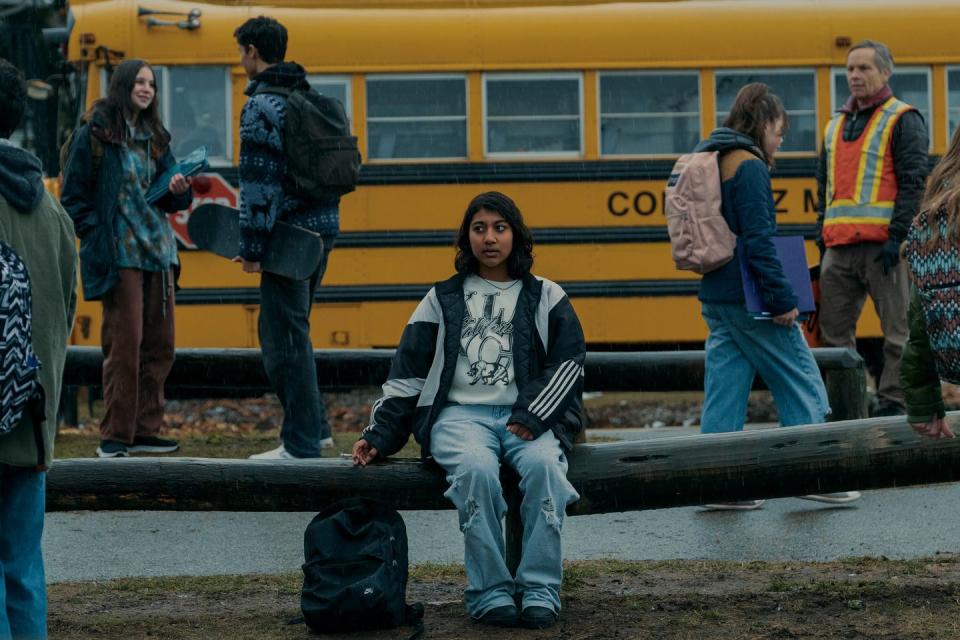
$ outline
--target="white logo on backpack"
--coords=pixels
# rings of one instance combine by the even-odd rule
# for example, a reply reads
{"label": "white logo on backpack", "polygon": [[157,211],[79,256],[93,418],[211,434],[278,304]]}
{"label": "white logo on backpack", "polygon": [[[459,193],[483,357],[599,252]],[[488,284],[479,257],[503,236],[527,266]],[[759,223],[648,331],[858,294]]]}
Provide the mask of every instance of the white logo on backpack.
{"label": "white logo on backpack", "polygon": [[668,230],[672,248],[672,257],[678,269],[704,274],[720,268],[733,258],[737,238],[727,224],[721,213],[721,183],[717,151],[687,153],[680,157],[674,165],[666,186],[665,208]]}

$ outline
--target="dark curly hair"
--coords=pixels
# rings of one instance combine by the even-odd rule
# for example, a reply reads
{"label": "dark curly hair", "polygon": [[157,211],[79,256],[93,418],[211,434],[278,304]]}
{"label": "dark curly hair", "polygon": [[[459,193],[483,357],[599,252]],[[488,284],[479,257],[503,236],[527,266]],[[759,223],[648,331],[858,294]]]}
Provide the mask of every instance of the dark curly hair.
{"label": "dark curly hair", "polygon": [[457,251],[454,265],[457,272],[464,275],[478,273],[479,262],[473,253],[470,244],[470,227],[474,216],[480,209],[500,214],[511,228],[513,235],[513,247],[507,260],[508,272],[511,278],[520,279],[530,272],[534,263],[532,233],[524,222],[522,214],[512,199],[500,192],[490,191],[476,196],[467,207],[455,243]]}
{"label": "dark curly hair", "polygon": [[26,97],[26,92],[23,75],[19,69],[5,59],[0,58],[0,102],[3,106],[0,110],[0,137],[5,138],[10,137],[20,124],[25,109]]}
{"label": "dark curly hair", "polygon": [[248,20],[234,31],[234,36],[238,44],[244,47],[252,45],[256,47],[260,58],[267,64],[283,63],[286,53],[288,38],[287,29],[275,19],[265,16],[260,16]]}

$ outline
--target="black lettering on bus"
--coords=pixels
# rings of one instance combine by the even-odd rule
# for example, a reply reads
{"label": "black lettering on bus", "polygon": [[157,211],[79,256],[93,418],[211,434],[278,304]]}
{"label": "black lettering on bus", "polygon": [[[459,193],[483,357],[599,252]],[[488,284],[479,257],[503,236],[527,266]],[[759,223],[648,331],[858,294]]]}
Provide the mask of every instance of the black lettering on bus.
{"label": "black lettering on bus", "polygon": [[[633,198],[633,208],[640,216],[650,216],[657,208],[657,201],[656,196],[654,193],[647,191],[641,191]],[[641,201],[645,199],[648,200],[649,207],[641,207]]]}
{"label": "black lettering on bus", "polygon": [[617,198],[622,198],[625,200],[629,200],[629,194],[619,191],[617,191],[610,194],[608,198],[608,210],[612,215],[620,217],[626,215],[629,211],[629,205],[625,204],[623,209],[616,209],[614,200]]}
{"label": "black lettering on bus", "polygon": [[785,207],[780,207],[781,204],[788,192],[786,189],[774,189],[773,192],[774,198],[775,212],[779,214],[782,213],[787,213],[788,209]]}
{"label": "black lettering on bus", "polygon": [[804,202],[803,209],[804,213],[817,212],[816,198],[812,189],[806,188],[804,191]]}

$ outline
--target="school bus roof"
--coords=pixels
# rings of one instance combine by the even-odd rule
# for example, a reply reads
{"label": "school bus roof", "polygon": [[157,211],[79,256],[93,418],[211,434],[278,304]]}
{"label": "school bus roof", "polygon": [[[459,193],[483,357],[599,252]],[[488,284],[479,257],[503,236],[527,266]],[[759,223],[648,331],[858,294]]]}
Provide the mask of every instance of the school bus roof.
{"label": "school bus roof", "polygon": [[[805,0],[718,0],[464,9],[359,9],[207,5],[192,2],[119,0],[74,5],[75,22],[69,46],[70,59],[93,59],[95,47],[104,46],[158,64],[235,64],[238,57],[233,32],[246,18],[270,14],[289,29],[288,59],[298,61],[313,72],[382,72],[467,70],[529,70],[791,66],[845,63],[846,43],[870,38],[887,43],[899,64],[952,62],[960,55],[955,25],[960,0],[840,0],[828,3]],[[184,14],[193,9],[201,9],[201,28],[192,31],[170,26],[147,27],[146,17],[137,15],[138,6]],[[96,41],[81,48],[78,37],[90,33]]]}

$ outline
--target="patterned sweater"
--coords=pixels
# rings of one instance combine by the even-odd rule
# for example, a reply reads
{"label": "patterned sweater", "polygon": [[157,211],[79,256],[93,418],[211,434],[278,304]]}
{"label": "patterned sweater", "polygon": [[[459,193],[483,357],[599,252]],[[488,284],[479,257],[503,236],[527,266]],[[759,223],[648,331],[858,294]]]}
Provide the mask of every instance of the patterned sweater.
{"label": "patterned sweater", "polygon": [[[908,316],[910,332],[902,357],[901,378],[910,422],[926,422],[936,415],[945,415],[939,379],[960,384],[960,243],[955,235],[951,235],[945,212],[940,209],[930,221],[926,215],[918,215],[914,220],[908,233],[904,252],[910,269],[913,286]],[[934,230],[932,225],[939,227],[937,241],[930,243]]]}
{"label": "patterned sweater", "polygon": [[314,231],[328,238],[337,236],[339,230],[339,197],[326,202],[306,202],[286,192],[283,186],[287,165],[283,141],[283,133],[286,121],[286,99],[279,95],[267,93],[253,94],[261,84],[289,88],[309,88],[303,68],[299,64],[283,62],[272,66],[252,79],[245,92],[250,97],[241,112],[240,131],[241,148],[239,169],[240,185],[240,220],[241,234],[240,255],[248,261],[259,261],[263,258],[275,223],[279,220]]}

